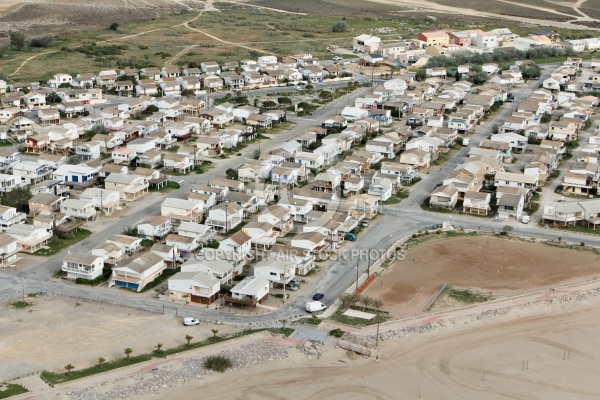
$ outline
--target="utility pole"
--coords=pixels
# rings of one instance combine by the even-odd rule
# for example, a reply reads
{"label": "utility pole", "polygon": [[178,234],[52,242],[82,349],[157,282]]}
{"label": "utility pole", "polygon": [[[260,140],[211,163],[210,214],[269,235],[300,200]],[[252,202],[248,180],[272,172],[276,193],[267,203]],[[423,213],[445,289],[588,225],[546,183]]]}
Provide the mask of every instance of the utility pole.
{"label": "utility pole", "polygon": [[226,202],[225,207],[225,218],[226,216],[225,223],[225,233],[228,234],[228,206]]}
{"label": "utility pole", "polygon": [[357,260],[356,273],[356,291],[358,291],[359,274],[359,260]]}

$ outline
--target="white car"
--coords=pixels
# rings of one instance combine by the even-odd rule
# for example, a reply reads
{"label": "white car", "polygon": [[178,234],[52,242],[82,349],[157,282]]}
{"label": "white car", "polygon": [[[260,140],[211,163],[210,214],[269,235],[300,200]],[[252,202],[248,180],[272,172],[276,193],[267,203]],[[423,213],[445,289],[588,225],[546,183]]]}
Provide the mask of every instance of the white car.
{"label": "white car", "polygon": [[183,318],[183,324],[184,326],[188,326],[199,325],[200,323],[200,321],[194,318],[193,318],[185,317],[187,318]]}
{"label": "white car", "polygon": [[530,216],[528,215],[524,215],[522,218],[521,222],[524,224],[528,224],[530,221]]}

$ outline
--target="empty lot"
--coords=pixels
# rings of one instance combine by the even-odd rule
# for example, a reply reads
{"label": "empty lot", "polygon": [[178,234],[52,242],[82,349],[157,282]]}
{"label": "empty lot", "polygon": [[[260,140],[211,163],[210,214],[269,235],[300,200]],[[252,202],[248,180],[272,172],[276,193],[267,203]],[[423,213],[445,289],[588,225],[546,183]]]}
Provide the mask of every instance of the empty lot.
{"label": "empty lot", "polygon": [[600,255],[586,251],[573,250],[529,242],[482,236],[466,236],[462,237],[437,238],[416,246],[408,251],[404,260],[393,264],[366,290],[365,295],[383,300],[384,304],[383,309],[390,312],[393,318],[402,318],[420,313],[438,289],[444,284],[464,288],[470,288],[487,292],[492,292],[495,298],[506,297],[600,277]]}

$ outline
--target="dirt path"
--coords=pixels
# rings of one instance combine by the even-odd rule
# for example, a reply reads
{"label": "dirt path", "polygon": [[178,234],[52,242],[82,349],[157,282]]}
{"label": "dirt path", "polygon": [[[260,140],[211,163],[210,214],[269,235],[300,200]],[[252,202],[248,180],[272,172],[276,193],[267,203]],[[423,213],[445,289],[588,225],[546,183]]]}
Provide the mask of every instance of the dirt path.
{"label": "dirt path", "polygon": [[590,17],[581,11],[580,10],[581,5],[587,1],[588,0],[578,0],[572,7],[576,12],[587,19],[591,19]]}
{"label": "dirt path", "polygon": [[226,41],[208,33],[197,29],[195,28],[190,27],[188,22],[187,22],[182,25],[191,30],[202,34],[221,43],[249,50],[258,52],[264,54],[270,54],[270,52],[251,47],[236,43],[232,42]]}
{"label": "dirt path", "polygon": [[186,47],[175,55],[174,57],[170,59],[165,62],[165,66],[173,66],[173,63],[186,53],[190,51],[192,49],[198,46],[199,45],[192,45]]}
{"label": "dirt path", "polygon": [[509,0],[495,0],[504,3],[532,9],[548,12],[569,17],[576,19],[577,17],[571,14],[568,14],[560,12],[548,7],[544,7],[527,4],[524,2],[517,2]]}
{"label": "dirt path", "polygon": [[46,52],[40,53],[30,57],[23,61],[17,69],[12,73],[7,76],[10,77],[11,77],[18,73],[29,61],[43,55],[45,55],[58,52],[59,51],[48,51]]}
{"label": "dirt path", "polygon": [[223,1],[221,2],[228,3],[238,4],[241,5],[251,7],[273,11],[281,13],[297,15],[309,15],[306,13],[294,12],[268,7],[261,6],[259,5],[251,4],[239,1]]}
{"label": "dirt path", "polygon": [[206,393],[208,399],[295,399],[304,400],[337,399],[374,399],[383,400],[412,399],[489,400],[514,399],[597,399],[598,359],[600,355],[600,347],[595,345],[600,328],[600,305],[597,300],[591,305],[583,302],[565,311],[557,307],[546,314],[516,317],[512,320],[489,320],[476,326],[463,326],[407,336],[398,339],[381,341],[378,360],[367,359],[339,350],[330,350],[317,359],[304,357],[261,365],[194,382],[171,388],[154,396],[157,399],[188,399],[200,392]]}

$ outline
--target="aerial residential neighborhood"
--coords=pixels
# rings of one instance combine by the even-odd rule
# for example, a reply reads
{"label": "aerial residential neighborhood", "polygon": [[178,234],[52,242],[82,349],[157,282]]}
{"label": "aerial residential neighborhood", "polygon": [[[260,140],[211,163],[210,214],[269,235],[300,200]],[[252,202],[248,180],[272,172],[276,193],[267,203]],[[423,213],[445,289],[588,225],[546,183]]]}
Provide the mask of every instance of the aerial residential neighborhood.
{"label": "aerial residential neighborhood", "polygon": [[[51,15],[45,0],[33,5],[18,1],[0,10],[0,206],[0,298],[6,305],[0,328],[7,333],[6,366],[0,366],[0,396],[115,399],[154,395],[189,399],[188,384],[220,398],[267,398],[283,387],[284,398],[375,397],[447,398],[450,386],[456,398],[481,398],[481,392],[514,398],[595,396],[587,381],[597,374],[595,337],[600,243],[600,121],[595,117],[600,97],[600,41],[590,0],[567,4],[544,0],[534,4],[455,5],[434,0],[418,4],[401,0],[388,3],[337,4],[334,20],[328,13],[333,5],[317,0],[320,17],[305,4],[282,2],[183,2],[168,6],[154,1],[118,5],[119,15],[102,0],[93,23],[77,45],[72,41],[84,24],[80,17],[68,33],[48,18],[49,34],[35,35],[41,24],[29,15],[33,6]],[[336,371],[328,381],[307,371],[315,386],[285,384],[281,366],[296,352],[321,370]],[[218,375],[199,381],[208,371],[225,372],[232,368],[250,380],[228,385]],[[89,3],[66,6],[64,21],[86,14]],[[561,320],[578,332],[571,339],[548,327]],[[465,359],[460,365],[432,345],[438,341]],[[61,353],[57,344],[76,336],[88,339]],[[580,393],[566,379],[580,369]],[[388,376],[383,368],[404,371],[400,378]],[[102,373],[102,385],[88,378]],[[357,383],[345,392],[352,376]]]}

